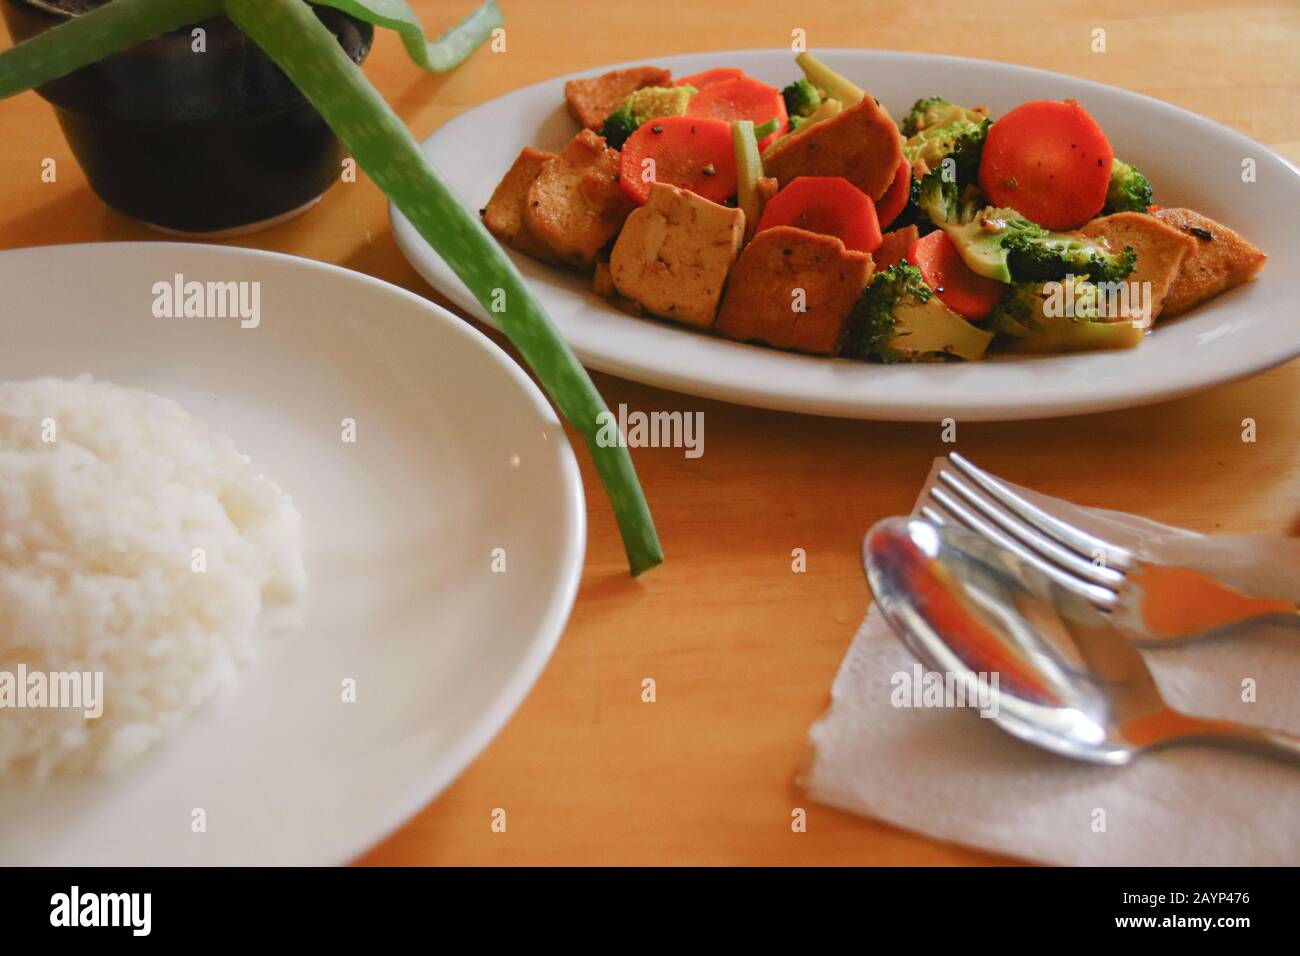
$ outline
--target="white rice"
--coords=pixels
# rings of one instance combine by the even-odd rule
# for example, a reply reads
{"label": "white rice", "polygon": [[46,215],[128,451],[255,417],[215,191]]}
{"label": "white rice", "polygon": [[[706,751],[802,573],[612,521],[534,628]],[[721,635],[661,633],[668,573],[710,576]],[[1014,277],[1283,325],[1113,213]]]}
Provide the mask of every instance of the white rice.
{"label": "white rice", "polygon": [[103,716],[87,719],[82,710],[0,706],[0,778],[110,771],[162,740],[199,706],[235,680],[239,668],[252,660],[273,610],[279,626],[296,612],[295,603],[305,585],[300,515],[288,497],[224,436],[190,415],[178,404],[149,393],[90,381],[47,380],[0,384],[0,673],[35,672],[103,672]]}

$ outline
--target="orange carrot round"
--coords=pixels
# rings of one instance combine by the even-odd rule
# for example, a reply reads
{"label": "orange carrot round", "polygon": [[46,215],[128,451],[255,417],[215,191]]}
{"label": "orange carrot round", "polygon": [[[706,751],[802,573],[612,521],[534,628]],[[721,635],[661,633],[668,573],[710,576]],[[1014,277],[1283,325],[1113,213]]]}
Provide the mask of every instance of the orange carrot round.
{"label": "orange carrot round", "polygon": [[619,184],[624,193],[637,204],[644,204],[654,182],[666,183],[692,191],[705,198],[721,204],[737,192],[737,175],[730,124],[720,119],[688,116],[671,116],[648,121],[637,128],[626,141],[621,152]]}
{"label": "orange carrot round", "polygon": [[765,204],[758,231],[778,226],[791,226],[839,238],[850,251],[873,252],[882,244],[882,234],[874,204],[871,199],[842,177],[797,177]]}
{"label": "orange carrot round", "polygon": [[703,71],[693,75],[679,79],[674,84],[678,86],[690,85],[698,89],[703,89],[712,84],[745,76],[740,68],[728,67],[720,67]]}
{"label": "orange carrot round", "polygon": [[912,167],[905,157],[901,162],[898,170],[892,183],[876,203],[876,212],[881,230],[886,229],[893,222],[906,206],[910,193],[912,177]]}
{"label": "orange carrot round", "polygon": [[784,131],[788,123],[788,116],[781,91],[751,78],[743,76],[712,83],[704,87],[689,100],[686,115],[711,117],[727,121],[752,120],[757,127],[775,118],[778,128],[759,142],[760,151]]}
{"label": "orange carrot round", "polygon": [[926,284],[949,309],[968,319],[978,319],[988,314],[1006,291],[1007,285],[973,272],[964,262],[952,240],[941,230],[936,230],[912,243],[907,250],[906,259],[918,268]]}
{"label": "orange carrot round", "polygon": [[1113,148],[1098,124],[1076,101],[1038,100],[1021,104],[991,126],[984,146],[979,173],[980,184],[993,205],[1014,208],[1027,218],[1048,229],[1063,230],[1078,227],[1100,212],[1104,204],[1112,167]]}

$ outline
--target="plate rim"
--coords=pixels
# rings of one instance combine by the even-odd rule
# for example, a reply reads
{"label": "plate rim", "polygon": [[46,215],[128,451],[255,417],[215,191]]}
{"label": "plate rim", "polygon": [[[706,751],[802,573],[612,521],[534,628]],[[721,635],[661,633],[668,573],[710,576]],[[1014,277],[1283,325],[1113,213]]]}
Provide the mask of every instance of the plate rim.
{"label": "plate rim", "polygon": [[[169,248],[189,254],[272,261],[279,268],[331,274],[342,281],[358,283],[375,293],[403,300],[452,331],[469,348],[478,348],[505,372],[543,424],[554,425],[562,441],[553,444],[563,486],[560,505],[566,513],[567,529],[556,551],[558,575],[544,616],[535,619],[532,636],[504,683],[465,730],[430,767],[383,800],[375,802],[374,824],[357,828],[353,837],[339,842],[343,852],[325,854],[324,865],[346,865],[385,840],[436,799],[467,770],[518,711],[545,670],[571,618],[585,565],[587,534],[585,488],[576,454],[558,414],[543,392],[512,356],[474,325],[435,302],[384,279],[329,262],[273,250],[199,242],[132,240],[72,243],[0,249],[0,269],[7,261],[60,255],[73,250],[84,255],[110,247],[124,255],[159,254]],[[297,865],[323,865],[320,859],[302,861]]]}
{"label": "plate rim", "polygon": [[[939,396],[912,400],[905,405],[870,399],[819,394],[813,389],[778,391],[752,383],[719,382],[677,372],[672,367],[592,352],[564,337],[586,368],[628,380],[694,396],[764,409],[837,418],[884,421],[934,421],[947,414],[968,421],[1023,421],[1060,418],[1159,404],[1260,374],[1300,357],[1300,339],[1288,350],[1281,350],[1262,362],[1245,358],[1231,366],[1216,364],[1206,374],[1152,388],[1131,383],[1112,386],[1102,398],[1083,396],[1058,400],[1037,398],[1035,404],[1016,406],[1010,398],[993,399],[978,405]],[[990,59],[920,51],[819,46],[818,55],[947,62],[1069,83],[1141,103],[1145,108],[1171,112],[1274,160],[1291,174],[1291,188],[1300,190],[1300,166],[1238,131],[1184,107],[1122,87],[1051,70]],[[390,200],[388,218],[400,251],[425,282],[476,321],[497,329],[501,328],[453,273],[437,271],[443,262]],[[712,50],[656,55],[593,66],[533,82],[479,103],[452,116],[419,142],[426,155],[448,126],[474,112],[508,99],[574,79],[657,60],[695,60],[755,54],[793,56],[787,47]],[[860,365],[846,360],[802,355],[709,337],[710,346],[746,348],[812,365],[813,372]],[[675,335],[698,337],[699,333],[656,322]]]}

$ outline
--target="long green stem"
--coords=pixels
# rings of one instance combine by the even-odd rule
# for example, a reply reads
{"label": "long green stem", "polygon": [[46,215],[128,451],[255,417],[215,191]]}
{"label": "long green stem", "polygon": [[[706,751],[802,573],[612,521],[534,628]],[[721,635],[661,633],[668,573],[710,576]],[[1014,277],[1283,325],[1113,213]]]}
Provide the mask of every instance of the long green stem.
{"label": "long green stem", "polygon": [[504,21],[495,0],[488,0],[434,41],[426,41],[421,21],[405,0],[313,0],[318,5],[327,5],[375,25],[397,31],[411,58],[421,67],[432,72],[445,72],[455,68],[486,40]]}
{"label": "long green stem", "polygon": [[190,24],[222,14],[222,0],[115,0],[68,21],[0,53],[0,100],[59,78],[136,44]]}
{"label": "long green stem", "polygon": [[226,0],[227,15],[273,59],[316,107],[362,167],[488,310],[499,316],[501,326],[567,418],[585,438],[619,524],[632,572],[636,575],[662,562],[662,552],[651,516],[627,449],[599,444],[600,416],[608,409],[587,374],[550,321],[515,267],[478,220],[455,196],[406,127],[302,0]]}

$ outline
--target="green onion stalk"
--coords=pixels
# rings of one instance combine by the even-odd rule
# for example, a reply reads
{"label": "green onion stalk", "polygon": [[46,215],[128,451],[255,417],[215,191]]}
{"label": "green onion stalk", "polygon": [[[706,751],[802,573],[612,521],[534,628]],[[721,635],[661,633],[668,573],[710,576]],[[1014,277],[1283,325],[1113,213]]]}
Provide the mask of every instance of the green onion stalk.
{"label": "green onion stalk", "polygon": [[[613,507],[633,575],[662,563],[663,555],[653,521],[627,449],[619,444],[605,446],[597,440],[608,409],[591,380],[510,261],[480,222],[457,198],[404,125],[304,0],[114,0],[0,54],[0,98],[38,86],[148,39],[223,12],[283,70],[318,111],[360,165],[488,310],[498,314],[502,328],[564,415],[583,436]],[[490,0],[434,42],[426,42],[418,20],[403,0],[320,0],[325,4],[378,25],[397,29],[410,56],[425,69],[444,72],[460,63],[502,23],[495,1]],[[496,312],[504,297],[505,311]]]}
{"label": "green onion stalk", "polygon": [[141,42],[222,13],[222,0],[117,0],[65,22],[0,54],[0,100],[58,78]]}
{"label": "green onion stalk", "polygon": [[423,68],[432,72],[445,72],[459,65],[491,35],[492,31],[505,24],[495,0],[484,3],[436,41],[426,42],[421,22],[405,0],[314,0],[315,4],[329,6],[374,25],[397,31],[410,57]]}

